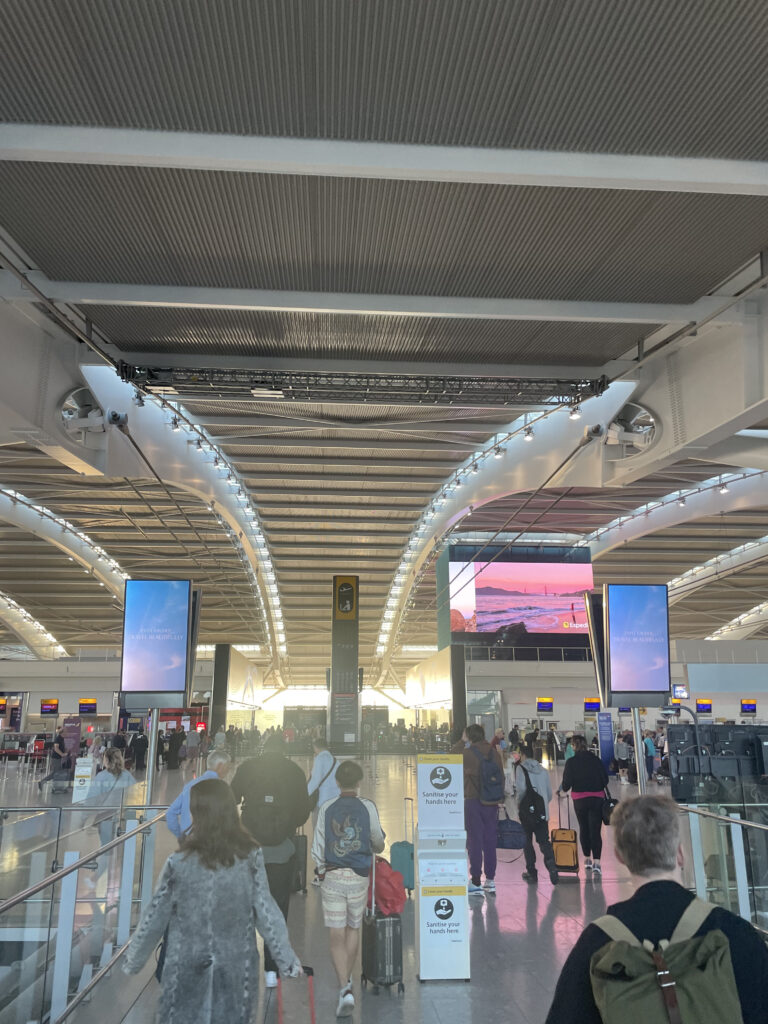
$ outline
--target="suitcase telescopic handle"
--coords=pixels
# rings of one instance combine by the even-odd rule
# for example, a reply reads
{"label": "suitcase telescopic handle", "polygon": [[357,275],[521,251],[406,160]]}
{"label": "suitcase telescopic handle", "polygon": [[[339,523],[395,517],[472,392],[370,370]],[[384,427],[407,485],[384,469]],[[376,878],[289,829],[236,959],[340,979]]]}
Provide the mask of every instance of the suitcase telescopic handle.
{"label": "suitcase telescopic handle", "polygon": [[561,802],[562,796],[565,799],[567,808],[567,816],[568,828],[570,829],[571,825],[570,818],[570,802],[568,794],[561,794],[559,791],[558,796],[558,824],[561,829],[562,827]]}
{"label": "suitcase telescopic handle", "polygon": [[372,854],[372,867],[371,890],[371,916],[375,918],[375,885],[376,863],[376,859],[377,855],[374,851]]}

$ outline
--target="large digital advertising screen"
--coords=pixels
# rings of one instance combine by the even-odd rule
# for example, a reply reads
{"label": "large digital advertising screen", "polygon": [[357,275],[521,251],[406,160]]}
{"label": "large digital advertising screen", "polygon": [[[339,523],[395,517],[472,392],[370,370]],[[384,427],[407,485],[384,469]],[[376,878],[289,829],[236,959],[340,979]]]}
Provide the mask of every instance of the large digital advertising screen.
{"label": "large digital advertising screen", "polygon": [[583,563],[535,561],[499,561],[492,562],[471,562],[449,561],[451,632],[496,633],[500,628],[519,625],[526,633],[578,633],[587,636],[587,621],[583,594],[593,588],[592,564]]}
{"label": "large digital advertising screen", "polygon": [[125,591],[121,690],[127,694],[161,693],[183,697],[187,686],[188,642],[190,619],[191,582],[187,580],[127,580]]}
{"label": "large digital advertising screen", "polygon": [[[607,682],[612,704],[635,705],[639,702],[648,703],[657,695],[659,705],[667,702],[671,686],[667,587],[662,585],[606,584],[604,597]],[[635,694],[637,701],[630,699]]]}

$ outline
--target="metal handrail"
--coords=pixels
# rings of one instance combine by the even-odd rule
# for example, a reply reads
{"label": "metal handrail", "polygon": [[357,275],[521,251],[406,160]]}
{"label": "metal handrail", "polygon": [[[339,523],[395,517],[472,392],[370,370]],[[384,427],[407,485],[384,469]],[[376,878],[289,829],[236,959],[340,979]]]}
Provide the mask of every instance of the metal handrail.
{"label": "metal handrail", "polygon": [[77,1007],[89,996],[91,992],[101,980],[113,968],[123,955],[130,944],[131,938],[116,951],[110,959],[91,979],[73,998],[68,1004],[65,1010],[57,1019],[53,1024],[61,1024],[68,1019]]}
{"label": "metal handrail", "polygon": [[93,859],[126,842],[140,833],[150,829],[164,819],[167,812],[167,807],[156,817],[132,830],[119,836],[69,865],[49,875],[34,885],[0,904],[0,915],[42,891],[50,886],[55,884],[68,875],[93,863]]}
{"label": "metal handrail", "polygon": [[764,831],[768,832],[768,825],[764,825],[739,818],[733,818],[706,811],[686,805],[680,805],[681,812],[695,814],[699,816],[722,822],[731,826],[735,825],[739,825],[746,828],[752,828],[760,831]]}

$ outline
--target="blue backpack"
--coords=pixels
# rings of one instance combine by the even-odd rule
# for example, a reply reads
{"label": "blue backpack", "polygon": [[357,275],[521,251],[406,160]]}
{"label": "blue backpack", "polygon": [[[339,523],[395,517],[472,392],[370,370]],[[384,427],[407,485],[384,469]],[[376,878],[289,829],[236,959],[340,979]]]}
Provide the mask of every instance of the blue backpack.
{"label": "blue backpack", "polygon": [[497,763],[492,748],[485,758],[474,746],[469,747],[480,761],[480,799],[482,803],[491,805],[502,803],[504,799],[504,773]]}

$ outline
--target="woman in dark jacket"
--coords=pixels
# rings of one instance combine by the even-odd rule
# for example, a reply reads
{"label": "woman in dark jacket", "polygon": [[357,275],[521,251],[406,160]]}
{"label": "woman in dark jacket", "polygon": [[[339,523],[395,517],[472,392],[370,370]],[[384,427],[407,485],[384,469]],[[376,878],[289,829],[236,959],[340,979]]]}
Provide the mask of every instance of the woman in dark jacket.
{"label": "woman in dark jacket", "polygon": [[577,735],[571,739],[575,755],[566,761],[561,787],[558,793],[571,791],[579,827],[580,844],[585,858],[585,869],[599,875],[601,871],[600,861],[602,850],[602,812],[604,797],[604,791],[608,784],[608,777],[604,766],[599,758],[589,751],[584,737]]}

